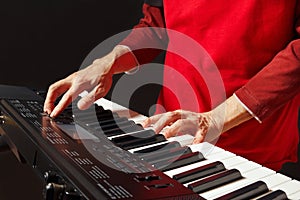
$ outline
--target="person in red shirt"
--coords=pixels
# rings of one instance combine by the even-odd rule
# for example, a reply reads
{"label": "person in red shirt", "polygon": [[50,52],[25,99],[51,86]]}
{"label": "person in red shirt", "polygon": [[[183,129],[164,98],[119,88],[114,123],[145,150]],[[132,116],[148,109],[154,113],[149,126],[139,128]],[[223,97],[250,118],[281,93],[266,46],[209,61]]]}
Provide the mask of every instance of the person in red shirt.
{"label": "person in red shirt", "polygon": [[[44,106],[44,111],[55,117],[85,89],[90,92],[78,102],[79,109],[86,109],[96,100],[106,95],[112,84],[112,76],[117,73],[128,71],[151,60],[162,49],[167,45],[165,63],[163,87],[158,98],[156,115],[150,117],[143,123],[143,127],[152,126],[156,132],[162,131],[165,136],[170,137],[180,134],[189,134],[194,135],[194,143],[199,143],[205,141],[216,142],[216,145],[275,170],[279,170],[285,162],[297,161],[297,148],[299,140],[297,124],[297,117],[300,104],[300,1],[296,0],[258,1],[235,1],[229,0],[219,1],[188,0],[183,3],[169,0],[146,0],[143,6],[144,17],[128,36],[107,55],[94,61],[93,64],[51,85],[48,91]],[[182,40],[180,34],[186,36],[202,47],[198,48]],[[65,92],[58,105],[54,107],[54,101]],[[222,80],[222,84],[214,84],[218,78]],[[181,56],[186,55],[190,60]],[[181,55],[175,54],[179,51]]]}

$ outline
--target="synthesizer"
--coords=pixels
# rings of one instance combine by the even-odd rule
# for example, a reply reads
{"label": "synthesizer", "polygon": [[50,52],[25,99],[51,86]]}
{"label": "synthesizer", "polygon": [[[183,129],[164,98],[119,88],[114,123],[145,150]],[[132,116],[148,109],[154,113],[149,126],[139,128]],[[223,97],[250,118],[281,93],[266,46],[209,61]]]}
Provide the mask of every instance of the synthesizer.
{"label": "synthesizer", "polygon": [[0,85],[0,126],[2,136],[19,160],[28,164],[36,171],[45,182],[44,198],[48,200],[53,199],[101,199],[175,199],[259,199],[263,200],[272,199],[300,199],[300,182],[288,177],[227,151],[207,143],[191,145],[192,136],[185,135],[167,139],[161,134],[155,134],[153,130],[143,128],[139,124],[145,117],[103,98],[97,101],[88,110],[82,111],[77,109],[76,104],[68,106],[61,115],[54,119],[43,113],[43,98],[35,92],[27,88],[23,87]]}

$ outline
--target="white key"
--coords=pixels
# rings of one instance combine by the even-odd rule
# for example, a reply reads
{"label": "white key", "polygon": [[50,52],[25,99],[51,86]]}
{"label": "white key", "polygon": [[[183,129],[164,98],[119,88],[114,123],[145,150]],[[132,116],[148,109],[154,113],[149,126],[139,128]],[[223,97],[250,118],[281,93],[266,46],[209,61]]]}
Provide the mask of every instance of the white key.
{"label": "white key", "polygon": [[[265,167],[259,167],[261,168],[257,168],[253,170],[245,172],[246,173],[242,173],[242,176],[246,178],[246,179],[255,180],[261,179],[275,174],[277,173],[275,171]],[[250,162],[252,162],[251,160]]]}
{"label": "white key", "polygon": [[190,145],[189,146],[193,152],[197,152],[198,151],[202,153],[204,157],[208,157],[207,156],[221,151],[225,151],[225,150],[211,144],[206,142],[198,144]]}
{"label": "white key", "polygon": [[239,170],[244,177],[244,174],[250,171],[257,169],[261,167],[262,166],[252,161],[247,161],[249,162],[245,162],[240,164],[233,167],[234,168]]}
{"label": "white key", "polygon": [[267,185],[269,189],[274,185],[278,185],[287,181],[289,181],[289,177],[283,177],[277,174],[275,174],[276,172],[272,170],[265,167],[261,167],[261,168],[254,170],[251,171],[243,175],[246,178],[244,179],[236,182],[222,187],[218,192],[220,192],[218,194],[214,193],[209,193],[210,196],[207,195],[202,197],[206,198],[208,197],[213,199],[217,198],[246,186],[251,184],[257,181],[263,181]]}
{"label": "white key", "polygon": [[[238,163],[237,165],[231,164],[232,168],[239,168],[238,166],[244,167],[243,168],[243,170],[248,171],[253,170],[260,167],[260,165],[255,163],[251,161],[249,161],[240,157],[239,157],[236,159],[240,161],[233,161],[236,156],[235,155],[235,154],[222,150],[216,149],[217,153],[210,155],[212,156],[207,156],[209,157],[208,160],[213,161],[221,161],[225,166],[225,168],[230,169],[226,165],[230,163],[229,161],[232,161]],[[222,188],[220,187],[213,190],[215,191],[211,192],[209,191],[202,194],[200,195],[207,199],[210,199],[211,196],[214,196],[220,193],[224,195],[224,191],[231,189],[230,188],[234,189],[238,186],[236,185],[232,186],[230,186],[223,191],[223,190],[220,191],[216,190]],[[242,181],[237,184],[246,184],[250,182],[252,180],[247,180],[243,179]],[[189,184],[193,183],[191,182],[184,184],[186,186]],[[183,171],[178,170],[181,172]]]}
{"label": "white key", "polygon": [[[209,159],[215,160],[219,160],[221,161],[226,159],[229,158],[235,157],[236,155],[230,152],[222,150],[222,151],[215,153],[211,153],[205,156],[206,159],[211,160]],[[220,149],[215,149],[218,150]]]}
{"label": "white key", "polygon": [[[172,178],[175,175],[189,170],[194,169],[198,167],[206,165],[216,161],[219,161],[223,163],[229,163],[229,161],[233,163],[238,164],[242,163],[240,162],[245,162],[246,159],[241,159],[243,158],[239,157],[235,160],[233,159],[236,157],[238,157],[233,154],[222,149],[218,147],[214,147],[210,152],[209,156],[207,156],[207,160],[206,160],[188,165],[178,168],[164,172],[167,175]],[[211,144],[207,143],[207,144],[202,143],[200,144],[190,146],[194,153],[196,150],[201,149],[203,152],[203,149],[211,148],[212,147]],[[228,158],[229,159],[231,160],[228,161]],[[189,185],[191,183],[190,181]],[[230,164],[233,165],[235,164]]]}
{"label": "white key", "polygon": [[157,143],[153,144],[147,145],[144,146],[131,149],[127,150],[132,153],[133,153],[133,152],[145,149],[156,146],[163,144],[170,143],[168,141],[164,141],[162,142]]}
{"label": "white key", "polygon": [[289,199],[294,200],[299,200],[300,198],[300,191],[295,193],[294,193],[288,196]]}
{"label": "white key", "polygon": [[300,182],[296,180],[291,180],[291,181],[283,183],[283,184],[278,185],[273,188],[272,189],[272,190],[276,190],[278,189],[283,190],[287,195],[289,199],[291,195],[300,191]]}
{"label": "white key", "polygon": [[[146,119],[147,117],[129,109],[123,106],[108,100],[104,98],[102,98],[95,101],[96,104],[101,106],[105,109],[112,110],[110,111],[115,112],[121,117],[125,117],[129,119],[130,120],[132,120],[136,123],[140,123]],[[79,96],[84,96],[85,94],[85,92],[84,92]]]}
{"label": "white key", "polygon": [[269,189],[271,189],[279,185],[292,180],[292,179],[286,176],[279,173],[275,174],[274,174],[270,176],[264,178],[263,181],[267,184]]}
{"label": "white key", "polygon": [[202,152],[200,151],[207,149],[212,149],[217,146],[215,146],[207,142],[204,142],[202,143],[190,145],[190,148],[194,151],[198,151]]}
{"label": "white key", "polygon": [[[164,172],[166,174],[171,177],[173,177],[173,175],[178,174],[182,172],[184,172],[198,167],[211,163],[215,161],[220,161],[220,159],[216,160],[217,159],[209,159],[199,162],[188,165],[178,168]],[[203,150],[203,145],[199,144],[195,145],[191,145],[190,147],[193,153],[194,152],[199,152],[196,150],[200,149]],[[210,154],[218,154],[222,153],[226,154],[226,152],[220,148],[213,148]],[[209,148],[210,148],[210,146],[205,144],[204,145]]]}
{"label": "white key", "polygon": [[251,181],[246,179],[243,179],[230,183],[206,192],[200,194],[200,196],[206,199],[212,199],[223,196],[224,195],[232,191],[236,190],[237,187],[242,185],[246,185],[250,183]]}
{"label": "white key", "polygon": [[106,137],[110,140],[113,140],[111,139],[116,138],[123,136],[129,135],[137,133],[144,131],[145,130],[137,130],[139,131],[135,131],[127,133],[117,135],[113,136]]}
{"label": "white key", "polygon": [[[257,180],[261,180],[265,177],[275,174],[275,171],[269,169],[264,167],[259,167],[261,168],[256,168],[245,173],[241,173],[243,177],[245,177],[246,178],[230,183],[220,187],[206,192],[199,195],[207,199],[213,199],[217,198],[234,191],[257,181]],[[248,165],[253,165],[252,163],[254,162],[250,161],[249,161]],[[237,168],[236,166],[233,168]]]}
{"label": "white key", "polygon": [[232,154],[219,148],[217,148],[213,149],[217,152],[212,151],[211,154],[213,155],[215,154],[214,158],[212,158],[199,162],[195,163],[185,166],[171,170],[164,172],[167,175],[171,177],[172,177],[176,174],[178,174],[189,170],[194,169],[198,167],[206,165],[216,161],[219,161],[223,163],[225,167],[225,169],[227,165],[234,166],[243,162],[248,162],[248,160],[238,156],[232,157],[234,154]]}
{"label": "white key", "polygon": [[189,135],[182,135],[180,136],[179,136],[168,138],[168,141],[175,141],[179,142],[181,146],[186,146],[192,143],[192,142],[194,138],[193,136]]}
{"label": "white key", "polygon": [[167,171],[164,172],[165,174],[172,178],[175,175],[180,173],[185,172],[189,170],[194,169],[198,167],[205,166],[203,165],[209,164],[215,161],[211,160],[203,160],[203,161],[195,163],[188,165],[182,167]]}
{"label": "white key", "polygon": [[236,157],[231,157],[222,161],[223,163],[226,167],[227,168],[234,168],[232,167],[243,163],[248,162],[248,160],[244,158],[239,156],[234,156]]}
{"label": "white key", "polygon": [[170,138],[166,141],[162,142],[149,145],[147,145],[140,147],[128,150],[128,151],[132,153],[136,151],[144,149],[155,146],[162,144],[168,143],[174,141],[180,142],[179,143],[181,147],[186,146],[186,142],[187,144],[192,138],[193,140],[193,137],[189,135],[181,135],[183,136],[178,136]]}
{"label": "white key", "polygon": [[274,174],[270,176],[263,178],[262,181],[264,181],[267,185],[270,190],[271,191],[267,193],[257,197],[254,199],[257,199],[266,195],[274,191],[272,188],[274,188],[274,187],[287,182],[291,181],[292,179],[286,176],[279,173],[275,174]]}

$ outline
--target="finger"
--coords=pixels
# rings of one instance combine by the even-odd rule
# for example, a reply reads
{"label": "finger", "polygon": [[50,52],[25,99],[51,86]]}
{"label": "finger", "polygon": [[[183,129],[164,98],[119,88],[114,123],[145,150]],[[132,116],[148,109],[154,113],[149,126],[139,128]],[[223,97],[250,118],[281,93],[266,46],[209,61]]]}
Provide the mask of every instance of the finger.
{"label": "finger", "polygon": [[142,122],[142,126],[145,128],[148,127],[153,124],[157,122],[162,116],[162,114],[158,114],[147,118]]}
{"label": "finger", "polygon": [[88,108],[93,104],[95,100],[95,96],[91,93],[89,93],[87,94],[80,99],[77,104],[77,105],[80,110],[84,110]]}
{"label": "finger", "polygon": [[164,134],[166,138],[172,137],[183,134],[190,134],[194,135],[197,130],[197,125],[194,124],[193,121],[192,121],[188,119],[180,119],[175,122],[166,130],[162,133]]}
{"label": "finger", "polygon": [[142,127],[145,128],[149,127],[151,125],[151,121],[149,117],[146,118],[146,119],[141,122]]}
{"label": "finger", "polygon": [[72,100],[77,98],[78,96],[82,91],[81,89],[80,89],[76,86],[72,86],[63,96],[59,103],[58,104],[53,110],[50,115],[50,117],[55,117],[59,115],[72,101]]}
{"label": "finger", "polygon": [[95,87],[94,88],[93,90],[88,93],[88,94],[84,96],[79,100],[77,105],[79,109],[84,110],[90,107],[96,100],[101,98],[105,96],[109,90],[111,85],[111,81],[109,80],[107,80],[107,82],[103,84],[100,83],[100,84]]}
{"label": "finger", "polygon": [[156,133],[158,133],[165,127],[176,121],[181,118],[181,115],[179,111],[171,111],[173,112],[169,112],[162,114],[161,114],[160,118],[157,120],[158,119],[154,119],[158,121],[155,122],[153,124],[153,129],[154,129]]}
{"label": "finger", "polygon": [[204,130],[198,130],[196,134],[195,135],[193,142],[193,144],[198,144],[203,142],[205,138],[206,133],[204,132],[202,131]]}
{"label": "finger", "polygon": [[64,80],[61,80],[51,85],[48,90],[44,104],[44,109],[43,107],[44,112],[45,112],[49,114],[52,112],[55,106],[54,104],[57,98],[70,88],[70,84]]}
{"label": "finger", "polygon": [[193,144],[197,144],[203,142],[208,132],[209,126],[208,120],[207,119],[202,117],[199,124],[198,129],[195,135],[195,137],[193,141]]}
{"label": "finger", "polygon": [[55,107],[51,113],[50,116],[51,117],[53,118],[59,115],[64,109],[66,107],[70,104],[72,100],[71,95],[70,97],[68,90],[63,96],[61,100],[59,102]]}

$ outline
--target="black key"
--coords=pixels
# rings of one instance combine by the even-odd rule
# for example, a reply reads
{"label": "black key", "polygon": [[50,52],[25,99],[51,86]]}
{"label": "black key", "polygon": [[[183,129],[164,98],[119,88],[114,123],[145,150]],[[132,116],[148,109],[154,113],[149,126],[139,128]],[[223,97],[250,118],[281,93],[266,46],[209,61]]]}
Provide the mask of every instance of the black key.
{"label": "black key", "polygon": [[126,121],[114,124],[101,125],[100,128],[105,132],[107,130],[109,130],[117,128],[123,129],[121,128],[125,127],[134,126],[136,125],[135,122],[130,120],[131,121]]}
{"label": "black key", "polygon": [[173,176],[173,180],[174,179],[183,184],[189,182],[202,178],[215,174],[219,172],[224,171],[226,170],[225,166],[219,161],[218,161],[202,166],[189,170],[185,172],[180,173]]}
{"label": "black key", "polygon": [[141,154],[138,156],[141,158],[148,161],[155,161],[155,160],[171,158],[170,156],[179,156],[185,153],[190,153],[192,152],[190,148],[191,147],[185,146],[184,147],[178,146],[180,147],[175,147],[171,148],[167,147],[162,149],[159,149],[155,151],[149,153]]}
{"label": "black key", "polygon": [[189,188],[195,192],[198,193],[202,193],[209,190],[213,189],[228,183],[238,180],[242,178],[241,173],[236,169],[232,169],[225,171],[208,177],[188,185],[188,189]]}
{"label": "black key", "polygon": [[133,140],[120,143],[119,143],[116,145],[125,150],[127,150],[140,147],[147,145],[154,144],[160,142],[166,141],[166,138],[161,134],[154,134],[156,135],[146,138],[137,138]]}
{"label": "black key", "polygon": [[124,117],[116,117],[118,118],[111,119],[100,121],[99,122],[100,125],[103,126],[108,125],[113,123],[117,123],[115,124],[123,122],[128,121],[128,118]]}
{"label": "black key", "polygon": [[241,188],[216,199],[214,200],[228,200],[228,199],[232,200],[251,199],[258,196],[268,192],[269,190],[266,184],[262,181],[258,181],[256,182],[251,184],[247,186]]}
{"label": "black key", "polygon": [[[104,133],[107,137],[115,136],[127,133],[130,133],[143,130],[143,128],[135,124],[136,125],[132,125],[127,127],[118,128],[120,127],[113,129],[105,130]],[[99,129],[95,129],[98,131],[103,132],[100,127]]]}
{"label": "black key", "polygon": [[103,120],[101,121],[86,123],[85,125],[88,127],[93,129],[94,128],[99,128],[101,126],[109,125],[111,124],[115,124],[123,122],[128,121],[128,119],[124,117],[115,117],[117,118]]}
{"label": "black key", "polygon": [[73,118],[61,115],[57,117],[56,117],[53,119],[56,123],[61,124],[61,123],[64,124],[73,124],[74,122]]}
{"label": "black key", "polygon": [[152,130],[144,130],[134,133],[118,137],[113,138],[112,141],[115,143],[122,143],[130,141],[137,139],[142,139],[150,137],[156,135],[156,133]]}
{"label": "black key", "polygon": [[107,110],[103,110],[105,109],[101,106],[95,105],[93,106],[92,106],[85,110],[79,110],[77,106],[72,107],[67,110],[69,112],[73,111],[72,112],[73,117],[78,117],[78,118],[82,117],[83,118],[85,117],[98,115],[102,113],[111,113],[111,111]]}
{"label": "black key", "polygon": [[72,107],[68,107],[66,108],[62,111],[60,115],[63,114],[67,115],[72,116],[73,112]]}
{"label": "black key", "polygon": [[140,158],[146,161],[151,163],[152,162],[158,162],[163,160],[170,159],[176,157],[178,157],[184,154],[192,153],[191,149],[188,147],[178,147],[180,148],[171,149],[156,151],[151,153],[145,154],[142,156],[140,156]]}
{"label": "black key", "polygon": [[153,164],[154,167],[163,171],[165,171],[180,167],[197,162],[201,161],[205,159],[203,155],[199,152],[191,152],[193,153],[186,154],[179,157],[177,157],[169,159],[164,160]]}
{"label": "black key", "polygon": [[171,142],[158,145],[143,149],[135,151],[133,153],[139,156],[140,155],[144,155],[144,154],[160,150],[167,149],[171,149],[181,147],[180,143],[176,141]]}
{"label": "black key", "polygon": [[139,130],[137,125],[132,121],[128,121],[127,123],[121,124],[119,125],[121,126],[116,125],[108,126],[104,127],[104,128],[100,126],[100,127],[94,129],[97,131],[104,132],[104,134],[108,135],[109,133],[120,130],[123,131],[123,135],[125,133],[135,132],[133,131],[129,131],[131,132],[124,131],[131,127],[132,127],[134,128],[129,130]]}
{"label": "black key", "polygon": [[85,123],[85,124],[94,122],[98,121],[102,121],[110,119],[112,119],[118,116],[116,113],[113,113],[109,110],[104,110],[105,111],[101,112],[100,113],[95,115],[95,113],[93,112],[77,113],[73,114],[74,119],[81,122]]}
{"label": "black key", "polygon": [[288,198],[285,192],[281,190],[277,190],[275,191],[274,191],[264,196],[257,199],[258,200],[288,200]]}

